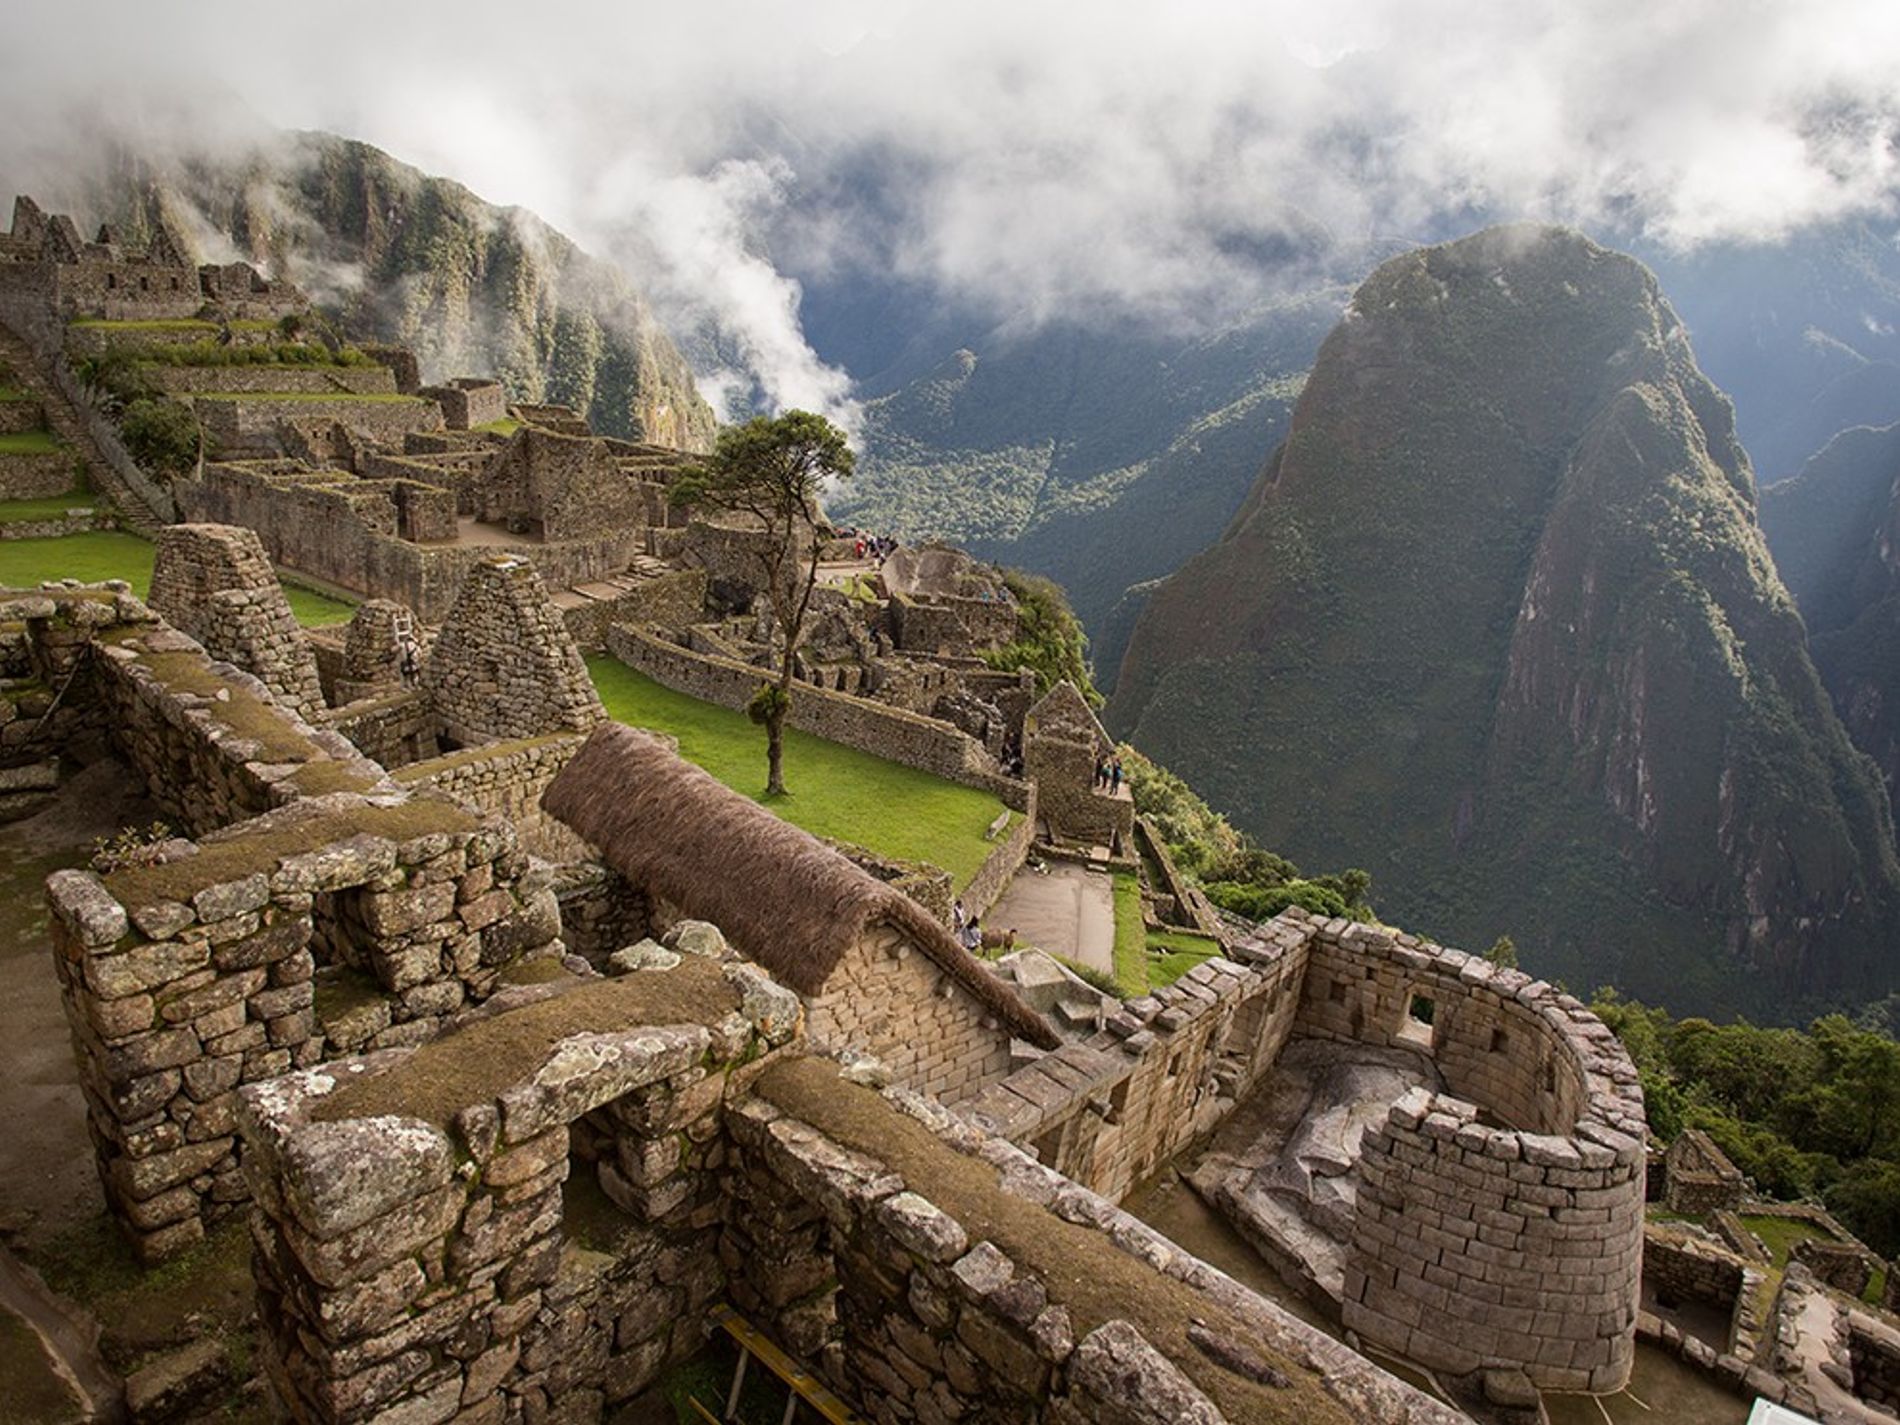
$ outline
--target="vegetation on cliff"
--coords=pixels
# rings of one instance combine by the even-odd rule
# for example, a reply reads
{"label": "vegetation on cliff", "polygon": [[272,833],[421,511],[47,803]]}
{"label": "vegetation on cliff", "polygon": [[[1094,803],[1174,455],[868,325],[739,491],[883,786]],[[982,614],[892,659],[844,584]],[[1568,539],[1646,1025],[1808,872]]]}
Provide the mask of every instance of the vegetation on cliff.
{"label": "vegetation on cliff", "polygon": [[1179,870],[1200,884],[1217,906],[1250,920],[1266,920],[1294,904],[1316,914],[1366,920],[1374,919],[1369,899],[1370,876],[1359,868],[1308,878],[1289,860],[1260,847],[1202,800],[1182,779],[1124,743],[1119,752],[1136,808],[1165,842]]}
{"label": "vegetation on cliff", "polygon": [[1885,1258],[1900,1255],[1900,1046],[1888,1034],[1836,1014],[1816,1019],[1805,1029],[1761,1027],[1745,1020],[1718,1026],[1703,1018],[1679,1018],[1607,990],[1599,990],[1589,1006],[1622,1040],[1641,1073],[1650,1127],[1667,1142],[1689,1127],[1705,1130],[1762,1193],[1785,1200],[1819,1195],[1840,1220]]}
{"label": "vegetation on cliff", "polygon": [[1003,570],[1003,579],[1018,608],[1017,636],[1001,648],[982,650],[980,656],[993,668],[1009,671],[1028,668],[1035,676],[1037,696],[1045,695],[1063,680],[1077,687],[1091,706],[1099,708],[1104,700],[1095,686],[1088,656],[1088,639],[1069,604],[1063,588],[1051,580],[1017,570]]}
{"label": "vegetation on cliff", "polygon": [[1879,429],[1844,430],[1793,479],[1768,488],[1762,495],[1762,522],[1781,573],[1798,602],[1808,628],[1813,659],[1851,737],[1878,764],[1892,797],[1900,796],[1900,425]]}
{"label": "vegetation on cliff", "polygon": [[1196,785],[1245,830],[1301,861],[1369,866],[1389,916],[1453,943],[1482,947],[1508,929],[1531,970],[1583,983],[1609,981],[1684,1009],[1818,1006],[1892,985],[1891,942],[1900,885],[1885,794],[1834,718],[1754,518],[1754,484],[1725,400],[1697,369],[1683,331],[1646,269],[1571,232],[1513,227],[1406,255],[1378,269],[1324,345],[1283,442],[1224,539],[1159,588],[1139,622],[1108,710],[1111,726]]}
{"label": "vegetation on cliff", "polygon": [[135,242],[162,212],[180,232],[229,241],[241,254],[298,283],[355,338],[400,343],[414,350],[427,378],[496,374],[516,401],[571,404],[604,434],[698,450],[709,448],[715,417],[698,394],[688,365],[619,268],[589,256],[530,212],[490,205],[457,183],[424,174],[367,144],[304,132],[236,161],[200,159],[118,196],[125,228]]}

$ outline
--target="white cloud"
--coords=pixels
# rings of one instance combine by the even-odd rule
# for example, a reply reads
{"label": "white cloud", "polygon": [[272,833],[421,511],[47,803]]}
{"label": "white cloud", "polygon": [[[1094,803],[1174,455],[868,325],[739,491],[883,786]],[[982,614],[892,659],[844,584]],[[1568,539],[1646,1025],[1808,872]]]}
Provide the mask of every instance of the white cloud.
{"label": "white cloud", "polygon": [[716,322],[748,388],[771,404],[807,404],[848,414],[846,380],[805,345],[787,253],[808,273],[866,262],[1017,317],[1200,319],[1259,295],[1264,254],[1286,238],[1418,235],[1470,214],[1540,216],[1639,231],[1670,244],[1772,239],[1847,212],[1891,209],[1900,172],[1900,6],[1881,0],[1355,0],[1341,4],[980,0],[945,7],[887,0],[709,1],[686,8],[597,3],[546,6],[333,4],[318,12],[205,0],[154,4],[13,0],[0,72],[0,180],[30,185],[61,152],[76,111],[135,131],[144,142],[215,140],[259,123],[337,129],[464,182],[492,201],[528,205],[589,247],[626,259],[667,306]]}

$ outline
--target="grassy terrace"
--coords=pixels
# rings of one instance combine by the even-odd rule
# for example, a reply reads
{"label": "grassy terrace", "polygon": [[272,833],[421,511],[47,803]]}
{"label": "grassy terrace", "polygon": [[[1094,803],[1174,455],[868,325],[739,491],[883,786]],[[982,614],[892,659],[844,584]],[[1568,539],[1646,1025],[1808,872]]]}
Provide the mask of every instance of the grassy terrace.
{"label": "grassy terrace", "polygon": [[[1004,807],[994,796],[788,728],[785,740],[785,774],[790,795],[766,803],[779,815],[815,835],[851,842],[885,856],[930,862],[951,873],[959,888],[968,883],[993,848],[984,833]],[[740,712],[715,706],[669,689],[607,656],[589,658],[590,671],[610,715],[623,722],[677,736],[683,755],[728,786],[764,801],[765,735]]]}
{"label": "grassy terrace", "polygon": [[1219,954],[1219,943],[1209,937],[1181,931],[1149,931],[1146,935],[1146,948],[1150,957],[1148,971],[1151,988],[1170,984],[1195,966]]}
{"label": "grassy terrace", "polygon": [[[115,532],[93,532],[48,539],[0,541],[0,586],[33,587],[47,580],[75,578],[85,582],[126,579],[142,597],[149,592],[155,547],[134,535]],[[346,622],[355,611],[350,603],[286,583],[284,589],[297,620],[308,628]],[[23,501],[0,504],[0,520],[12,517],[6,513],[15,507],[45,503]]]}
{"label": "grassy terrace", "polygon": [[0,501],[0,524],[59,518],[72,508],[92,508],[96,503],[93,496],[84,490],[76,488],[60,496]]}
{"label": "grassy terrace", "polygon": [[0,435],[0,455],[11,454],[54,454],[63,448],[57,437],[46,429]]}
{"label": "grassy terrace", "polygon": [[[194,401],[275,402],[287,401],[361,404],[372,403],[420,406],[427,403],[421,398],[397,393],[356,393],[340,391],[305,392],[238,391],[234,392],[192,392],[191,397]],[[317,367],[299,369],[322,369]]]}
{"label": "grassy terrace", "polygon": [[[214,334],[220,330],[220,323],[206,320],[185,318],[187,319],[81,319],[70,322],[69,327],[127,331],[171,331],[208,334]],[[265,319],[241,319],[228,322],[232,330],[261,331],[276,329],[278,323]]]}

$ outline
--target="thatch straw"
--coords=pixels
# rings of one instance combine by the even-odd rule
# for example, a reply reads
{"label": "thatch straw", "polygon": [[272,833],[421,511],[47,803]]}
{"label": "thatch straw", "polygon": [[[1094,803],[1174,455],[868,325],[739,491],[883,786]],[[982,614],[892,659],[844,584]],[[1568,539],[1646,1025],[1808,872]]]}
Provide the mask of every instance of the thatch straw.
{"label": "thatch straw", "polygon": [[649,733],[611,722],[598,727],[545,791],[543,808],[600,849],[607,863],[635,885],[722,929],[737,949],[804,996],[820,994],[845,951],[876,924],[894,928],[1019,1036],[1048,1049],[1059,1043],[1046,1022],[970,956],[926,910],[818,841],[679,757],[663,740]]}

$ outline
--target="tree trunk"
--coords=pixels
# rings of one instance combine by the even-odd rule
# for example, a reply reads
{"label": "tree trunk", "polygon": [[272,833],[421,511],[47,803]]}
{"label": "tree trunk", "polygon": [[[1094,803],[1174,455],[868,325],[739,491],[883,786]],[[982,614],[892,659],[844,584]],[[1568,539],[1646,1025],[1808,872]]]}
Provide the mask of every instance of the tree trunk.
{"label": "tree trunk", "polygon": [[786,795],[782,766],[784,713],[775,711],[766,718],[766,727],[768,739],[768,781],[766,791],[767,795]]}

